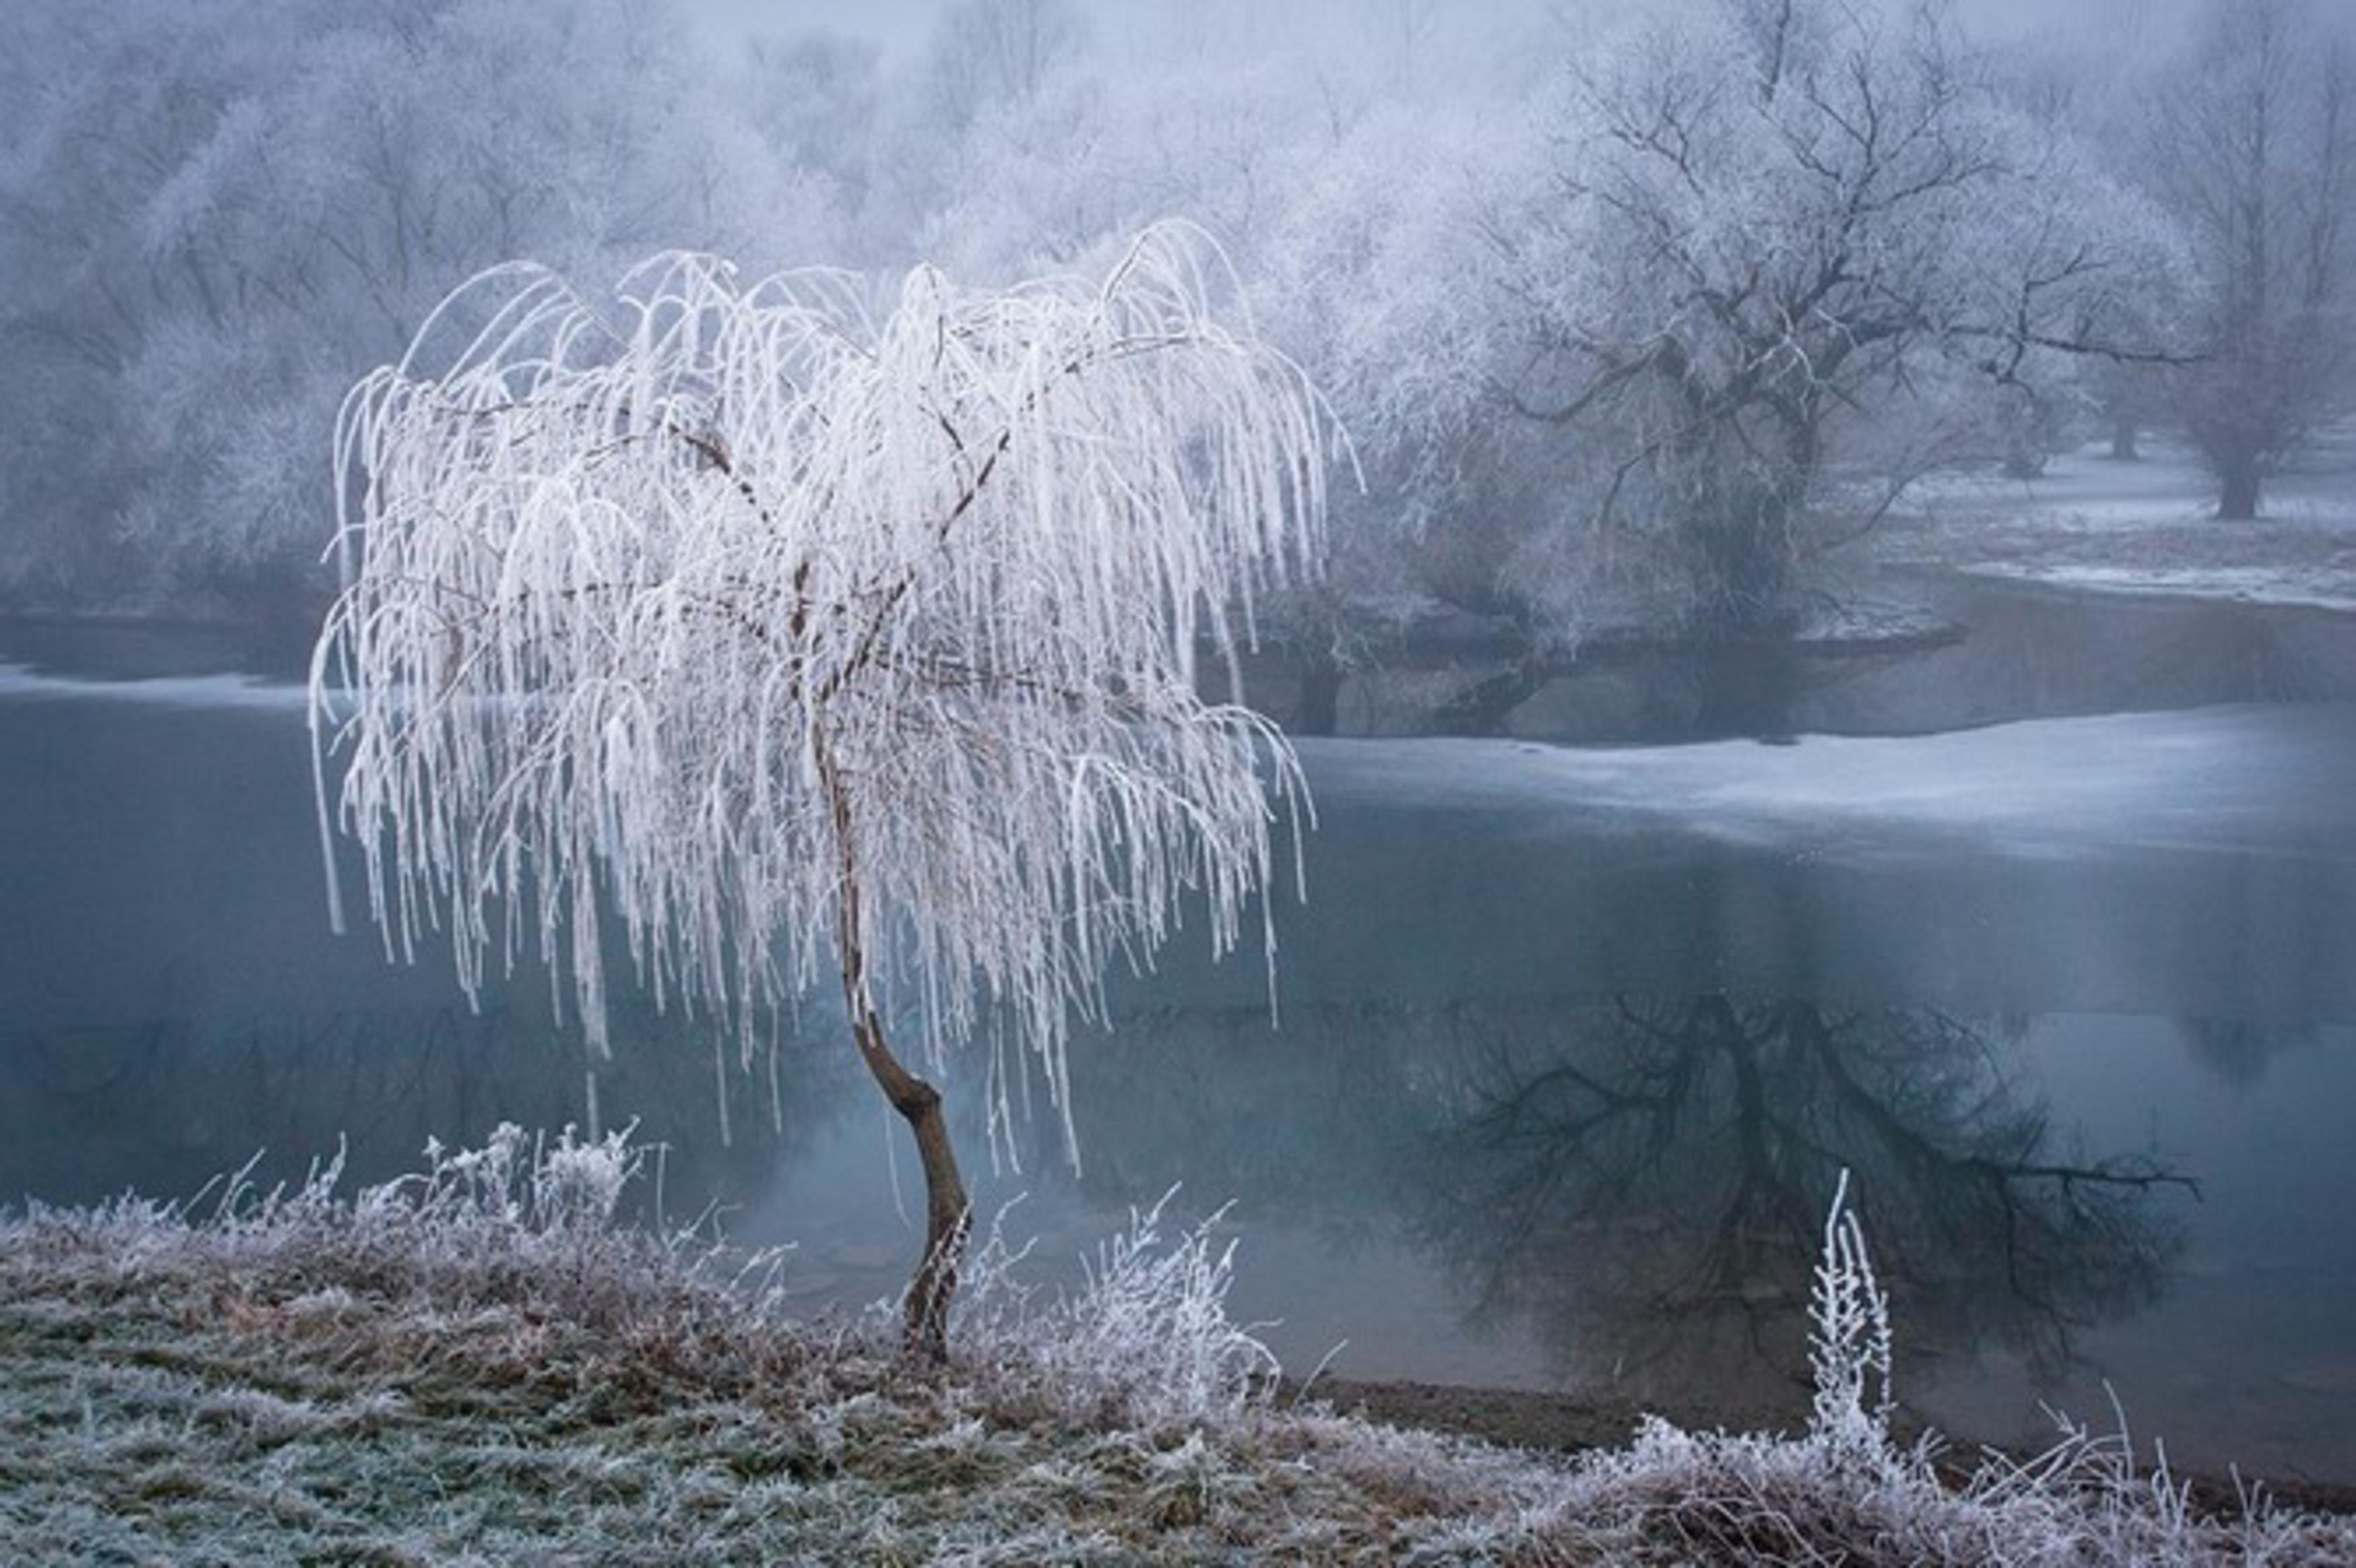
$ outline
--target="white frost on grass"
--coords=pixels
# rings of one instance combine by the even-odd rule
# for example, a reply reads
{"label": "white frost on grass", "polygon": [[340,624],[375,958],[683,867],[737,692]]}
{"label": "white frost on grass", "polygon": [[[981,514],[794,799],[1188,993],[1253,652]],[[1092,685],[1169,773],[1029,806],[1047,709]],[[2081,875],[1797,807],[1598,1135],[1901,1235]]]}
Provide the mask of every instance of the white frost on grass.
{"label": "white frost on grass", "polygon": [[976,1323],[948,1368],[916,1369],[851,1325],[799,1326],[777,1315],[776,1294],[720,1285],[672,1247],[614,1226],[611,1211],[637,1158],[626,1138],[534,1140],[506,1127],[483,1149],[436,1152],[420,1174],[340,1200],[333,1163],[298,1189],[262,1195],[231,1180],[205,1216],[142,1200],[0,1219],[0,1561],[759,1561],[1559,1563],[2326,1564],[2356,1561],[2356,1520],[2284,1511],[2247,1488],[2212,1517],[2167,1468],[2139,1469],[2128,1444],[2073,1428],[2036,1458],[1986,1456],[1963,1481],[1944,1477],[1932,1445],[1895,1446],[1882,1394],[1891,1328],[1853,1212],[1835,1207],[1813,1304],[1819,1391],[1811,1427],[1795,1436],[1689,1433],[1655,1419],[1628,1448],[1566,1459],[1380,1425],[1257,1397],[1265,1356],[1221,1311],[1232,1253],[1205,1222],[1163,1244],[1160,1207],[1137,1215],[1072,1302]]}

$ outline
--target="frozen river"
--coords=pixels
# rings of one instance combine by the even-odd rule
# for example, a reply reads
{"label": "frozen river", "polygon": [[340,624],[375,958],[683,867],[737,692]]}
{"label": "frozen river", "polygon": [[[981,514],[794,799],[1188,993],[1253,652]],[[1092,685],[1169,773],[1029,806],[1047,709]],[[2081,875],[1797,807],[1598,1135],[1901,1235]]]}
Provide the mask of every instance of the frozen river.
{"label": "frozen river", "polygon": [[[1322,741],[1303,748],[1323,825],[1307,846],[1308,901],[1280,906],[1280,1026],[1256,961],[1214,967],[1185,948],[1116,992],[1119,1027],[1074,1049],[1082,1172],[1060,1166],[1044,1117],[1023,1169],[984,1179],[984,1202],[1030,1192],[1008,1223],[1056,1262],[1180,1180],[1182,1207],[1237,1200],[1239,1307],[1299,1371],[1340,1343],[1339,1373],[1580,1389],[1738,1417],[1791,1409],[1804,1269],[1834,1173],[1855,1171],[1869,1237],[1897,1290],[1902,1398],[1967,1437],[2036,1436],[2040,1398],[2107,1422],[2104,1381],[2179,1460],[2356,1483],[2356,1142],[2344,1133],[2356,1075],[2356,709],[2312,704],[2047,720],[1917,738],[1574,751],[1505,741]],[[587,1062],[525,983],[470,1017],[441,966],[387,968],[369,937],[328,934],[297,694],[227,677],[102,681],[16,665],[0,674],[0,1196],[79,1201],[123,1189],[184,1193],[262,1147],[289,1172],[347,1134],[364,1177],[406,1168],[428,1135],[463,1143],[503,1119],[550,1126],[586,1115]],[[603,1116],[670,1143],[664,1200],[675,1213],[718,1200],[739,1238],[799,1242],[794,1280],[813,1307],[892,1290],[916,1243],[894,1213],[885,1115],[817,1010],[786,1065],[774,1124],[768,1085],[733,1076],[724,1143],[711,1047],[681,1023],[638,1016],[596,1081]]]}

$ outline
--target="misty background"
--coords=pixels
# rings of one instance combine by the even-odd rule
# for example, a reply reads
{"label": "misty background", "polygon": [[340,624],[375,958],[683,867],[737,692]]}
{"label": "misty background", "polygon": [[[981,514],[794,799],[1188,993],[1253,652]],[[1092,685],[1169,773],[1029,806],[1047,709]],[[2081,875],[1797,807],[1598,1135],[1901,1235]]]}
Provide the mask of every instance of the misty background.
{"label": "misty background", "polygon": [[1405,624],[1464,614],[1536,651],[1625,629],[1699,638],[1791,630],[1914,475],[1962,463],[2026,473],[2091,436],[2156,432],[2196,445],[2230,514],[2256,512],[2265,478],[2346,404],[2350,13],[2301,0],[1852,7],[1811,0],[1494,5],[1361,0],[1289,5],[1039,0],[756,5],[748,0],[177,1],[20,7],[0,77],[0,607],[218,614],[307,628],[329,592],[330,429],[344,389],[402,349],[434,302],[475,270],[518,256],[548,261],[593,292],[656,249],[711,249],[754,272],[824,263],[889,274],[922,259],[975,283],[1105,265],[1144,222],[1183,215],[1223,243],[1261,330],[1305,365],[1355,438],[1366,487],[1345,501],[1328,587],[1290,605],[1278,628],[1335,661]]}

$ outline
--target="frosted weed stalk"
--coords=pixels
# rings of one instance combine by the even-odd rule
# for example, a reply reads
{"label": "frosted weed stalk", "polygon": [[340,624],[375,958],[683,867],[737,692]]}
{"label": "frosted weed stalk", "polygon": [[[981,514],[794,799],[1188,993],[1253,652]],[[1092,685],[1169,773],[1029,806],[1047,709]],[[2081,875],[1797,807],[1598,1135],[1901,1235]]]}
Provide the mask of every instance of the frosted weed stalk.
{"label": "frosted weed stalk", "polygon": [[1828,1210],[1810,1302],[1813,1400],[1808,1428],[1796,1437],[1687,1432],[1649,1416],[1630,1448],[1583,1460],[1537,1533],[1601,1532],[1629,1562],[1890,1564],[1948,1564],[1957,1568],[2054,1568],[2103,1564],[2336,1564],[2356,1560],[2356,1522],[2278,1510],[2257,1489],[2243,1489],[2239,1517],[2203,1518],[2161,1455],[2152,1473],[2141,1474],[2121,1415],[2117,1435],[2104,1437],[2059,1416],[2059,1440],[2028,1460],[1988,1450],[1960,1486],[1941,1477],[1935,1438],[1901,1449],[1890,1435],[1893,1333],[1888,1297],[1874,1275],[1844,1170]]}
{"label": "frosted weed stalk", "polygon": [[1887,1423],[1891,1410],[1892,1335],[1888,1301],[1873,1273],[1856,1213],[1848,1200],[1848,1171],[1842,1170],[1827,1213],[1823,1244],[1812,1287],[1810,1363],[1814,1390],[1809,1436],[1833,1458],[1885,1467],[1891,1456]]}

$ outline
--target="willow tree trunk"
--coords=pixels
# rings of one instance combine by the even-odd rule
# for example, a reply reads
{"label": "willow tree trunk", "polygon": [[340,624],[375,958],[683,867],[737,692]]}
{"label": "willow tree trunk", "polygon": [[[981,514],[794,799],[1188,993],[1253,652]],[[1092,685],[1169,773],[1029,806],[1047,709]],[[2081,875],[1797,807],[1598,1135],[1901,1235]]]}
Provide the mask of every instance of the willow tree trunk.
{"label": "willow tree trunk", "polygon": [[884,1025],[872,999],[862,933],[862,888],[851,794],[822,727],[814,732],[813,746],[835,833],[839,879],[838,940],[846,1009],[860,1054],[890,1104],[910,1125],[926,1185],[926,1226],[925,1246],[905,1297],[904,1344],[910,1356],[936,1362],[946,1360],[948,1317],[969,1223],[969,1202],[954,1154],[937,1088],[909,1072],[890,1049]]}
{"label": "willow tree trunk", "polygon": [[[881,1022],[872,1008],[848,992],[853,1010],[853,1031],[862,1056],[891,1104],[910,1125],[924,1172],[926,1196],[926,1244],[906,1295],[903,1343],[910,1355],[935,1362],[946,1360],[948,1318],[969,1229],[970,1208],[948,1130],[940,1093],[932,1084],[908,1072],[889,1049]],[[846,987],[855,959],[845,955]]]}

